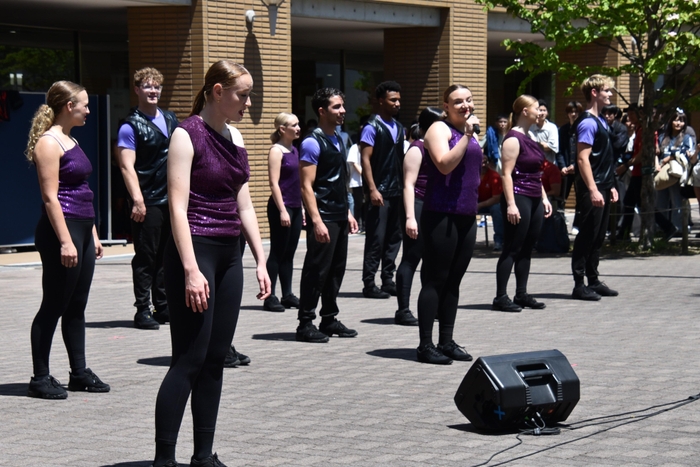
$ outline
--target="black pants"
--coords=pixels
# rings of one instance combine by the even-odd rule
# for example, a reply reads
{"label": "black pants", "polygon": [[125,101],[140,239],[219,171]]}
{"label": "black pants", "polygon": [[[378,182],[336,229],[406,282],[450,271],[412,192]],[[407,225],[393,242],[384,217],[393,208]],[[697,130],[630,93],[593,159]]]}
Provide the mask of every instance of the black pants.
{"label": "black pants", "polygon": [[[634,211],[636,207],[641,205],[642,176],[632,176],[623,201],[624,207],[623,221],[620,228],[619,237],[623,238],[628,235],[631,231],[634,218]],[[655,222],[668,234],[674,231],[675,227],[672,221],[661,212],[655,211]]]}
{"label": "black pants", "polygon": [[151,298],[156,311],[163,311],[167,306],[163,274],[163,253],[171,231],[168,204],[155,206],[147,206],[144,222],[131,221],[134,249],[134,256],[131,262],[135,300],[134,305],[139,312],[149,310],[151,305]]}
{"label": "black pants", "polygon": [[418,300],[419,333],[421,345],[431,343],[434,320],[437,315],[439,322],[439,342],[444,344],[452,340],[458,304],[460,283],[472,258],[477,231],[475,216],[470,216],[423,211],[420,226],[423,235],[424,245],[423,263],[421,271],[422,288]]}
{"label": "black pants", "polygon": [[275,294],[277,278],[279,276],[283,297],[292,294],[293,262],[302,226],[302,209],[285,207],[292,223],[289,227],[283,227],[280,223],[280,212],[271,196],[267,206],[267,213],[270,229],[270,252],[267,261],[267,269],[271,282],[271,293]]}
{"label": "black pants", "polygon": [[53,338],[59,318],[61,318],[63,339],[66,347],[72,372],[78,374],[85,370],[85,311],[95,266],[95,246],[92,234],[93,220],[66,220],[67,227],[78,254],[78,263],[76,267],[68,268],[62,266],[60,252],[61,246],[48,217],[44,214],[40,219],[35,231],[35,244],[42,260],[42,282],[43,296],[41,305],[31,326],[31,341],[34,377],[41,377],[49,374],[49,357]]}
{"label": "black pants", "polygon": [[[410,294],[414,275],[423,255],[424,248],[422,235],[420,227],[417,239],[413,239],[406,234],[403,235],[403,249],[402,258],[396,273],[397,296],[398,306],[398,310],[405,310],[410,308]],[[423,200],[416,198],[414,204],[415,217],[419,226],[422,212]],[[405,232],[405,215],[401,215],[401,227],[403,232]]]}
{"label": "black pants", "polygon": [[400,221],[402,202],[402,197],[395,197],[391,198],[384,198],[384,206],[369,205],[366,217],[366,234],[364,250],[363,273],[363,282],[365,287],[371,287],[375,285],[375,276],[381,260],[382,269],[381,274],[382,284],[387,284],[392,282],[396,267],[395,260],[401,245],[402,235]]}
{"label": "black pants", "polygon": [[588,278],[588,284],[595,284],[598,280],[598,270],[600,251],[605,238],[610,208],[610,189],[605,189],[600,191],[604,199],[604,207],[594,207],[590,198],[590,193],[583,182],[576,184],[576,208],[579,218],[579,232],[575,239],[572,254],[572,271],[576,287],[584,283],[584,276]]}
{"label": "black pants", "polygon": [[221,393],[224,360],[233,338],[240,308],[243,284],[243,273],[240,252],[240,242],[238,237],[213,238],[193,237],[193,244],[198,266],[208,282],[210,289],[207,311],[199,313],[185,306],[185,279],[183,267],[172,236],[167,243],[165,254],[165,282],[170,314],[170,325],[172,352],[171,364],[158,393],[155,413],[156,443],[175,445],[186,405],[190,395],[196,451],[201,450],[196,444],[199,435],[203,434],[202,438],[212,439],[216,423]]}
{"label": "black pants", "polygon": [[499,258],[496,269],[497,287],[496,297],[507,295],[507,286],[511,271],[515,265],[516,289],[516,295],[526,293],[531,261],[531,255],[533,247],[538,240],[543,222],[543,206],[541,197],[531,197],[515,194],[514,199],[520,213],[521,218],[519,224],[512,224],[507,219],[507,205],[505,196],[501,195],[500,206],[504,220],[504,241],[503,250]]}
{"label": "black pants", "polygon": [[316,240],[312,222],[307,221],[306,234],[307,250],[301,275],[300,292],[300,306],[298,312],[299,321],[311,321],[316,318],[316,308],[321,297],[322,307],[319,314],[322,318],[330,318],[338,314],[337,298],[345,272],[348,244],[348,221],[325,222],[330,238],[330,243],[321,243]]}
{"label": "black pants", "polygon": [[352,187],[351,192],[354,202],[354,210],[353,215],[357,221],[359,230],[363,231],[365,228],[365,211],[364,194],[362,185],[357,187]]}

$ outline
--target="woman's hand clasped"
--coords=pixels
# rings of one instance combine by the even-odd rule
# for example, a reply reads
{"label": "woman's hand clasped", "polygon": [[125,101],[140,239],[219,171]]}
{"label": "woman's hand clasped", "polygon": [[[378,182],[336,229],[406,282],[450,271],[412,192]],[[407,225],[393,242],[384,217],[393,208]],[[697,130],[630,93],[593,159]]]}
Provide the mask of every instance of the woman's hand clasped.
{"label": "woman's hand clasped", "polygon": [[208,308],[208,300],[210,291],[207,279],[204,276],[198,269],[196,272],[189,274],[186,273],[185,282],[185,292],[186,306],[190,308],[195,312],[202,312]]}

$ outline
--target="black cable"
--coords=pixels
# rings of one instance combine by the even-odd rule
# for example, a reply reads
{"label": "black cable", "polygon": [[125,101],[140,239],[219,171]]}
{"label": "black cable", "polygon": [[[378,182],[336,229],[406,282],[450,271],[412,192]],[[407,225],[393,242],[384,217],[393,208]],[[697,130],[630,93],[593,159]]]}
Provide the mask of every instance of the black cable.
{"label": "black cable", "polygon": [[[627,412],[615,415],[592,418],[571,424],[564,427],[571,431],[605,423],[623,422],[612,426],[604,428],[589,434],[560,443],[520,456],[493,465],[490,467],[496,467],[533,456],[553,449],[595,436],[622,426],[642,421],[658,415],[678,408],[696,401],[700,399],[700,393],[681,400],[649,407],[645,409]],[[623,419],[617,419],[571,428],[571,426],[598,420],[624,416],[648,411],[653,409],[670,406],[670,407],[639,417],[630,417]],[[512,446],[498,452],[493,455],[485,462],[471,467],[481,467],[487,465],[495,457],[524,443],[520,437],[522,432],[515,437],[519,442]],[[535,434],[530,432],[536,429],[520,430],[528,433],[526,434]],[[538,424],[533,420],[536,426]]]}

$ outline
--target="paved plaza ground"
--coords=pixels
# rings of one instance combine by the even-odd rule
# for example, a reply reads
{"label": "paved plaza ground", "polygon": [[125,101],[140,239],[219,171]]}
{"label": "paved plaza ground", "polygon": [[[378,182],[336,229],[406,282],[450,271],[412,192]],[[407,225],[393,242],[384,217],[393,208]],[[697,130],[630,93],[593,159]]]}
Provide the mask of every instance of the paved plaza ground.
{"label": "paved plaza ground", "polygon": [[[249,252],[245,256],[246,282],[235,346],[253,359],[249,366],[226,370],[215,444],[219,457],[229,466],[475,466],[486,462],[492,454],[519,443],[514,434],[478,433],[456,408],[452,397],[471,364],[458,362],[446,367],[417,363],[418,329],[393,325],[396,300],[368,300],[361,296],[362,235],[350,238],[349,262],[340,296],[340,320],[360,333],[355,339],[332,338],[326,345],[295,342],[296,312],[270,313],[255,298],[254,264]],[[522,444],[495,457],[488,466],[695,466],[700,465],[700,402],[693,402],[645,419],[659,409],[611,419],[619,422],[593,425],[578,422],[680,401],[700,392],[700,258],[696,256],[606,257],[601,263],[602,278],[621,295],[592,303],[571,300],[570,256],[534,256],[529,291],[548,306],[543,310],[527,310],[517,314],[490,311],[495,289],[496,254],[487,248],[480,228],[477,251],[462,284],[454,339],[476,357],[557,348],[568,358],[581,382],[581,398],[567,422],[581,427],[556,436],[522,437]],[[41,268],[37,263],[0,265],[0,466],[147,467],[154,454],[154,398],[169,363],[170,337],[167,324],[158,331],[134,330],[129,250],[118,246],[108,248],[110,256],[98,262],[87,312],[87,363],[113,390],[107,394],[70,393],[66,401],[46,401],[25,397],[31,372],[29,329],[41,299]],[[53,376],[67,384],[69,366],[59,330],[55,337],[51,365]],[[192,451],[191,415],[186,412],[178,445],[178,460],[186,466]],[[305,247],[300,242],[294,278],[297,285]],[[414,305],[421,285],[417,274],[412,299]]]}

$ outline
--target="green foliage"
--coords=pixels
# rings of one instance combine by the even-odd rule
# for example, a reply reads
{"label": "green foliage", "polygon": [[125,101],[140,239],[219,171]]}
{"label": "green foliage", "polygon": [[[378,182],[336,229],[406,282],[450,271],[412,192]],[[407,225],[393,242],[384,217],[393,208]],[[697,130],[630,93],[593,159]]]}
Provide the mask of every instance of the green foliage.
{"label": "green foliage", "polygon": [[9,79],[9,74],[19,72],[23,73],[23,90],[32,91],[47,91],[54,82],[63,79],[72,79],[74,72],[74,54],[72,50],[68,50],[41,48],[31,48],[0,46],[0,85],[6,86],[10,84]]}

